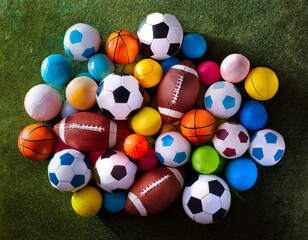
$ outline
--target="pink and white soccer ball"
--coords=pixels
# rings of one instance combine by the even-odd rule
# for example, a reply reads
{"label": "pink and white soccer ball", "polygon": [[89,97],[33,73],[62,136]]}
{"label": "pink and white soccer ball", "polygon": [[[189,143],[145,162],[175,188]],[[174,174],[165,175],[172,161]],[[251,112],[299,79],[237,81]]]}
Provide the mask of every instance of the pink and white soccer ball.
{"label": "pink and white soccer ball", "polygon": [[94,169],[94,178],[99,187],[106,191],[111,192],[115,192],[124,191],[130,188],[134,183],[137,170],[137,166],[127,157],[125,153],[118,151],[108,151],[101,156],[96,162]]}
{"label": "pink and white soccer ball", "polygon": [[229,118],[236,114],[239,109],[241,105],[242,98],[240,92],[237,87],[233,84],[229,82],[224,81],[220,81],[211,85],[207,90],[205,94],[204,101],[206,109],[215,117],[219,119],[224,119]]}
{"label": "pink and white soccer ball", "polygon": [[285,151],[285,143],[284,139],[282,135],[276,131],[269,129],[264,129],[256,132],[254,136],[252,137],[250,146],[249,148],[249,152],[252,158],[259,164],[265,166],[272,166],[278,163],[281,159]]}
{"label": "pink and white soccer ball", "polygon": [[246,152],[249,147],[250,141],[249,135],[246,129],[240,124],[232,122],[226,122],[218,126],[216,133],[212,139],[215,148],[220,155],[228,159],[232,159],[240,157]]}
{"label": "pink and white soccer ball", "polygon": [[58,115],[61,109],[62,105],[62,101],[60,93],[55,89],[49,85],[45,84],[40,84],[31,88],[27,93],[25,97],[24,104],[26,111],[30,117],[36,120],[41,121],[48,121],[52,119]]}

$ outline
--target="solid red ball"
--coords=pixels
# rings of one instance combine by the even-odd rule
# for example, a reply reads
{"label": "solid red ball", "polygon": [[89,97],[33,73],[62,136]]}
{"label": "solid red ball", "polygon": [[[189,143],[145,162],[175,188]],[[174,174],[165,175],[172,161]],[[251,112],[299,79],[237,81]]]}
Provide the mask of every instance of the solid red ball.
{"label": "solid red ball", "polygon": [[211,61],[206,61],[202,63],[197,67],[197,72],[201,83],[202,83],[207,86],[209,86],[216,82],[220,81],[221,80],[220,67],[215,62]]}
{"label": "solid red ball", "polygon": [[158,160],[154,150],[153,149],[149,149],[146,155],[140,158],[136,161],[136,163],[141,171],[148,171],[156,167],[158,163]]}
{"label": "solid red ball", "polygon": [[148,142],[145,137],[139,134],[131,134],[125,139],[124,144],[124,150],[126,154],[130,157],[134,159],[140,158],[146,155],[149,149],[149,145]]}

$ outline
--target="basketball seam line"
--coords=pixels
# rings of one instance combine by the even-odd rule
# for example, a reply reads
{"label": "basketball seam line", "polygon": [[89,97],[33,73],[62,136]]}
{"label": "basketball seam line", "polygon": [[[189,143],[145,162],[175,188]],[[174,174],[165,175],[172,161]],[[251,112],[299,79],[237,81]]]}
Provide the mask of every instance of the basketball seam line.
{"label": "basketball seam line", "polygon": [[128,59],[128,60],[130,64],[130,60],[128,52],[127,47],[124,40],[121,35],[119,35],[125,47]]}
{"label": "basketball seam line", "polygon": [[[124,36],[131,37],[136,40],[137,40],[135,37],[127,34],[124,34],[120,36]],[[109,43],[106,43],[106,46],[113,40],[119,36],[116,36],[114,37],[107,42]]]}
{"label": "basketball seam line", "polygon": [[[38,154],[43,155],[49,155],[51,154],[46,154],[38,152],[26,146],[23,146],[22,144],[23,147],[28,149]],[[18,145],[22,145],[20,144],[19,144]]]}
{"label": "basketball seam line", "polygon": [[122,31],[119,32],[117,38],[118,36],[117,40],[114,53],[113,60],[114,61],[115,61],[115,57],[117,49],[119,38],[119,33]]}
{"label": "basketball seam line", "polygon": [[[196,114],[198,110],[196,108],[194,115],[194,126],[196,126],[196,121],[195,123],[196,118]],[[201,143],[200,139],[198,137],[196,130],[196,128],[194,129],[196,137],[199,143]]]}
{"label": "basketball seam line", "polygon": [[205,128],[211,126],[215,124],[217,124],[217,122],[215,122],[213,123],[205,126],[199,127],[188,127],[184,126],[181,122],[181,126],[186,129],[200,129]]}
{"label": "basketball seam line", "polygon": [[33,140],[29,140],[21,138],[21,139],[26,141],[29,142],[36,142],[45,141],[58,140],[56,138],[52,139],[47,139]]}
{"label": "basketball seam line", "polygon": [[266,78],[267,82],[267,98],[269,98],[269,85],[268,81],[267,72],[265,71]]}

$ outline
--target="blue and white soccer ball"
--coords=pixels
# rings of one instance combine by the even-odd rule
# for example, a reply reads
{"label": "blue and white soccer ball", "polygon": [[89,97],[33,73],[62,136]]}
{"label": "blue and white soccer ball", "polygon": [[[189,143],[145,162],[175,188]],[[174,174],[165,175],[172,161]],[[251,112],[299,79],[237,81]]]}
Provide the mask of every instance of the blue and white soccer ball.
{"label": "blue and white soccer ball", "polygon": [[85,158],[85,155],[78,151],[73,149],[67,149],[56,153],[49,163],[48,168],[48,174],[51,185],[58,190],[63,191],[70,191],[74,192],[86,186],[90,179],[91,173],[91,169],[90,165]]}
{"label": "blue and white soccer ball", "polygon": [[206,109],[215,117],[220,119],[224,119],[229,118],[236,114],[239,109],[241,105],[242,98],[240,92],[237,87],[233,84],[228,82],[223,81],[219,81],[211,85],[206,91],[204,100]]}
{"label": "blue and white soccer ball", "polygon": [[183,165],[190,159],[191,151],[191,146],[188,140],[179,133],[177,132],[167,132],[162,134],[156,139],[155,146],[155,151],[156,155],[160,162],[166,166],[171,167],[178,167]]}
{"label": "blue and white soccer ball", "polygon": [[272,166],[278,163],[281,159],[284,153],[285,149],[285,142],[283,136],[279,133],[273,130],[269,129],[265,129],[257,131],[253,137],[252,136],[251,143],[249,148],[249,152],[251,156],[255,161],[261,165],[266,166]]}
{"label": "blue and white soccer ball", "polygon": [[67,54],[72,58],[79,61],[85,61],[98,52],[101,44],[101,38],[99,33],[96,28],[84,23],[78,23],[69,28],[66,32],[64,39],[64,47]]}

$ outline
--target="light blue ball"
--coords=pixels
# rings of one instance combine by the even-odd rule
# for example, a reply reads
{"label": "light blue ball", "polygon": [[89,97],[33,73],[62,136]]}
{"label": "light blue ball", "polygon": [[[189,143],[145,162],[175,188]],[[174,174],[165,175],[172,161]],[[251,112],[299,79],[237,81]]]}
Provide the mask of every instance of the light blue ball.
{"label": "light blue ball", "polygon": [[258,174],[258,170],[256,165],[254,161],[252,159],[246,158],[237,158],[239,159],[232,160],[227,166],[225,170],[225,176],[226,180],[231,187],[239,191],[244,191],[250,189],[255,183],[257,179]]}
{"label": "light blue ball", "polygon": [[103,205],[104,207],[107,211],[115,213],[124,210],[125,206],[126,199],[126,195],[124,192],[112,193],[108,192],[104,192],[103,195]]}
{"label": "light blue ball", "polygon": [[94,79],[92,75],[90,73],[86,72],[82,72],[80,73],[75,77],[85,76],[90,78],[94,80],[97,80],[95,79]]}
{"label": "light blue ball", "polygon": [[205,40],[200,34],[196,33],[191,33],[184,36],[181,49],[184,55],[189,58],[194,59],[196,59],[202,57],[206,51],[207,45],[206,41]]}
{"label": "light blue ball", "polygon": [[68,59],[64,56],[59,54],[53,54],[44,59],[41,66],[41,74],[45,82],[49,84],[60,86],[65,84],[71,79],[72,75],[72,65]]}
{"label": "light blue ball", "polygon": [[166,73],[171,67],[180,62],[180,60],[176,57],[171,57],[161,62],[160,64],[163,69],[164,73]]}
{"label": "light blue ball", "polygon": [[252,131],[261,129],[265,126],[268,117],[267,112],[263,104],[255,100],[250,100],[243,105],[239,112],[239,120],[242,125],[247,129]]}
{"label": "light blue ball", "polygon": [[108,75],[114,72],[115,67],[113,62],[109,59],[107,55],[103,54],[96,54],[89,59],[88,66],[88,70],[92,77],[93,79],[94,77],[95,81],[101,81]]}

